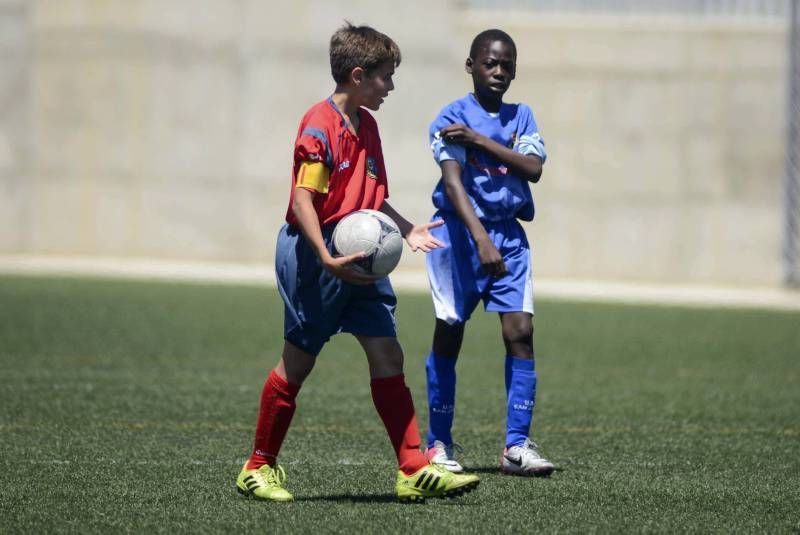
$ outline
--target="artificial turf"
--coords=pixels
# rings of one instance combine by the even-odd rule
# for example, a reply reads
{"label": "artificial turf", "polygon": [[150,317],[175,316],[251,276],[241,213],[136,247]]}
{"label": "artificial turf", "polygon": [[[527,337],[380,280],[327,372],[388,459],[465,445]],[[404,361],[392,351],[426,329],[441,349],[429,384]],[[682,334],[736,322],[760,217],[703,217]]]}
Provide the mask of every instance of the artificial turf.
{"label": "artificial turf", "polygon": [[[479,312],[470,321],[459,366],[458,399],[454,435],[466,448],[463,463],[483,479],[477,491],[460,498],[411,506],[394,503],[394,455],[371,401],[366,362],[357,344],[347,335],[338,336],[325,348],[298,399],[298,410],[280,456],[295,503],[271,504],[244,499],[234,491],[235,476],[249,451],[261,385],[282,347],[282,306],[275,288],[80,279],[0,276],[0,532],[125,532],[352,533],[531,533],[535,531],[796,532],[800,529],[800,313],[638,306],[537,300],[536,341],[539,386],[533,436],[560,469],[548,480],[501,476],[497,470],[504,428],[503,350],[496,316]],[[399,335],[406,354],[406,376],[415,398],[421,431],[427,422],[423,367],[432,331],[432,308],[427,294],[399,294]]]}

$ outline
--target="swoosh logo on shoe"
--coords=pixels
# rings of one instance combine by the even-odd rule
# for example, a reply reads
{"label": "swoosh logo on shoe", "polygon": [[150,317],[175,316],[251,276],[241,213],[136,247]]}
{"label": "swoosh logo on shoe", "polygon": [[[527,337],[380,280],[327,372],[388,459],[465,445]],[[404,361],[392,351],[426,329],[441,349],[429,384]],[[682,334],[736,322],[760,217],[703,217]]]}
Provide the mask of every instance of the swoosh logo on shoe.
{"label": "swoosh logo on shoe", "polygon": [[509,462],[517,466],[521,466],[522,462],[521,458],[519,459],[515,459],[505,456],[505,459]]}

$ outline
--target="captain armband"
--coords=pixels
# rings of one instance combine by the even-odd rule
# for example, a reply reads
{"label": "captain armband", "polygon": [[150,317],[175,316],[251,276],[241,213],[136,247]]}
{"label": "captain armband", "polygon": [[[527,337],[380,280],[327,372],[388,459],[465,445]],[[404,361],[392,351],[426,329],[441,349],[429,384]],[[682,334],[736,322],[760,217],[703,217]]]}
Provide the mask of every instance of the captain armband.
{"label": "captain armband", "polygon": [[303,161],[297,172],[297,177],[295,187],[300,187],[313,190],[322,193],[327,193],[329,184],[330,170],[321,162],[315,162]]}

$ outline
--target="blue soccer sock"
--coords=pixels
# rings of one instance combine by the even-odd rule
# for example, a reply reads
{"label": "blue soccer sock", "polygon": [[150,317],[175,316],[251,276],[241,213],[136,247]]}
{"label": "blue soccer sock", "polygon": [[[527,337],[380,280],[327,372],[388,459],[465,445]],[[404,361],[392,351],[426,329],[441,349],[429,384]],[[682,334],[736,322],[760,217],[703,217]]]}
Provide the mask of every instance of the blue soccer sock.
{"label": "blue soccer sock", "polygon": [[512,370],[512,363],[515,358],[509,355],[506,355],[505,360],[505,385],[506,397],[508,400],[508,396],[511,382]]}
{"label": "blue soccer sock", "polygon": [[507,403],[507,420],[506,447],[522,444],[529,435],[535,402],[537,378],[534,360],[518,358],[511,356],[506,356],[506,382],[508,386]]}
{"label": "blue soccer sock", "polygon": [[436,439],[447,445],[452,444],[451,430],[454,416],[456,377],[455,367],[456,363],[456,358],[443,357],[431,352],[426,361],[427,386],[429,417],[429,428],[427,436],[428,447],[432,446]]}

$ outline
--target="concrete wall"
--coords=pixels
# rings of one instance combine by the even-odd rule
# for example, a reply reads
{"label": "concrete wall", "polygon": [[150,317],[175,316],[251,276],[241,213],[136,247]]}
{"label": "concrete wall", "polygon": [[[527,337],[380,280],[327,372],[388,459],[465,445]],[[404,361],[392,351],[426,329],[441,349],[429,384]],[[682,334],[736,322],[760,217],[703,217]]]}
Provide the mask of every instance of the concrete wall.
{"label": "concrete wall", "polygon": [[30,168],[30,81],[31,57],[29,27],[30,14],[25,3],[20,0],[0,0],[0,251],[25,251],[29,246],[26,233],[29,211],[32,200]]}
{"label": "concrete wall", "polygon": [[[551,158],[545,178],[536,189],[540,217],[530,229],[540,253],[537,272],[549,275],[713,283],[776,283],[780,280],[781,214],[781,180],[783,165],[785,33],[769,26],[714,26],[707,23],[688,25],[662,20],[658,24],[619,20],[538,23],[517,19],[506,26],[520,40],[522,71],[512,96],[533,101],[549,145]],[[468,34],[482,26],[470,21]]]}
{"label": "concrete wall", "polygon": [[[404,53],[396,78],[397,89],[378,114],[389,172],[392,204],[414,220],[430,217],[429,194],[438,176],[427,147],[426,126],[442,105],[470,90],[463,64],[472,35],[488,26],[504,27],[517,39],[520,69],[508,97],[532,104],[551,153],[542,182],[535,187],[537,221],[527,227],[534,243],[536,276],[779,285],[785,29],[776,24],[692,22],[663,19],[533,17],[515,13],[486,16],[465,11],[455,18],[447,12],[459,3],[342,1],[273,3],[256,0],[80,0],[0,1],[0,253],[126,257],[272,263],[275,236],[286,209],[292,143],[301,113],[332,90],[327,59],[328,38],[344,19],[371,24],[396,38]],[[421,268],[423,258],[407,253],[405,268]]]}

